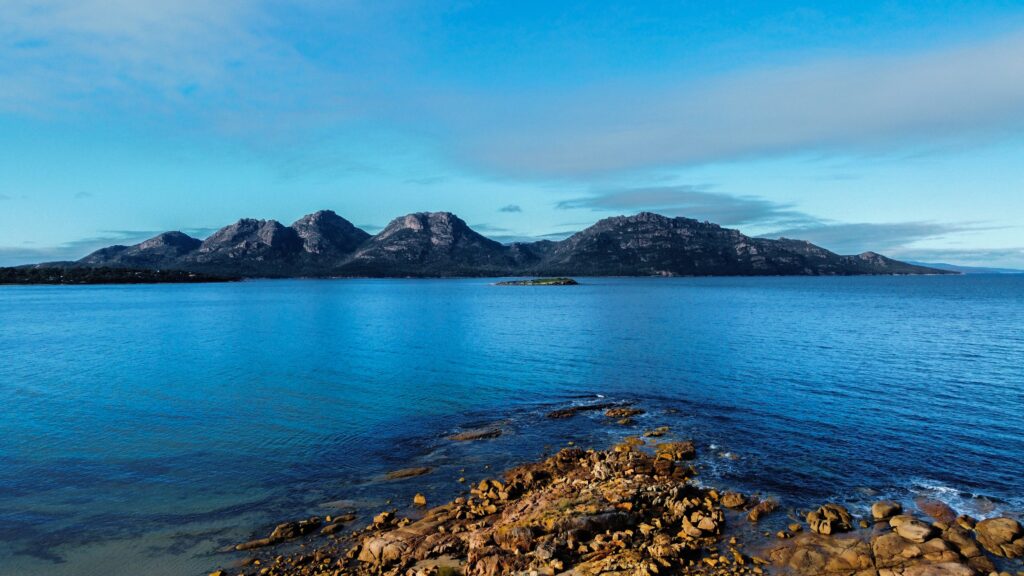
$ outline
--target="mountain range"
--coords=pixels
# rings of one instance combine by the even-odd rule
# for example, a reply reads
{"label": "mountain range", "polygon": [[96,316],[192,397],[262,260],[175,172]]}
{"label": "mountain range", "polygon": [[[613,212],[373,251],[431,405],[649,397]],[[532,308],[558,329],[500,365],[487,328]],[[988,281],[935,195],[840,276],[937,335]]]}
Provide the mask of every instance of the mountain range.
{"label": "mountain range", "polygon": [[851,256],[839,255],[805,241],[749,237],[736,230],[692,219],[647,213],[607,218],[563,240],[501,244],[474,231],[461,219],[448,212],[416,213],[397,218],[373,236],[332,211],[327,210],[310,214],[287,226],[273,220],[243,219],[221,229],[202,241],[180,232],[166,232],[133,246],[114,245],[94,252],[76,262],[60,265],[156,270],[181,270],[199,273],[247,277],[474,277],[571,275],[592,276],[829,275],[898,274],[942,274],[951,272],[902,262],[871,252]]}

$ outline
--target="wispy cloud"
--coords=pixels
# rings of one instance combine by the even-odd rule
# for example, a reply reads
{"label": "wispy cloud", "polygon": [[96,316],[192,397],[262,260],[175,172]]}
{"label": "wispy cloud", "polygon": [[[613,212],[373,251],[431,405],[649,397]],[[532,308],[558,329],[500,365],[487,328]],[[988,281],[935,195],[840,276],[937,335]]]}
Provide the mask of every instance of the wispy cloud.
{"label": "wispy cloud", "polygon": [[522,213],[522,208],[518,205],[514,204],[510,204],[499,208],[498,212],[511,213]]}
{"label": "wispy cloud", "polygon": [[[292,44],[276,35],[275,0],[174,0],[5,0],[0,21],[0,95],[0,110],[34,116],[45,116],[92,111],[128,110],[158,117],[200,116],[209,125],[225,134],[282,131],[289,127],[309,129],[325,118],[343,117],[354,110],[356,98],[338,93],[349,84],[344,74],[316,66]],[[296,13],[321,9],[317,2],[305,1],[289,6]],[[332,9],[342,10],[349,2],[332,5]]]}
{"label": "wispy cloud", "polygon": [[844,254],[853,254],[870,250],[890,254],[907,252],[912,244],[927,240],[945,239],[961,233],[995,229],[995,227],[974,223],[906,222],[884,223],[859,223],[819,222],[780,230],[764,236],[776,238],[783,237],[807,240],[833,251]]}
{"label": "wispy cloud", "polygon": [[620,189],[601,192],[589,196],[557,202],[556,207],[560,209],[584,209],[625,212],[652,211],[672,216],[682,216],[702,220],[709,220],[723,225],[736,226],[749,224],[768,225],[789,224],[812,221],[812,217],[796,209],[792,204],[775,202],[760,197],[733,195],[711,191],[711,185],[678,185],[668,186]]}
{"label": "wispy cloud", "polygon": [[[652,167],[688,165],[807,150],[848,152],[986,139],[1024,129],[1024,31],[982,41],[910,53],[849,57],[810,57],[789,66],[764,66],[699,77],[668,65],[661,74],[618,75],[606,83],[570,84],[571,88],[525,83],[520,88],[476,89],[417,74],[400,56],[423,53],[421,43],[429,43],[409,21],[442,18],[447,9],[391,3],[302,1],[285,5],[278,0],[5,0],[0,29],[0,111],[39,115],[80,112],[83,108],[124,109],[144,118],[198,116],[200,125],[279,152],[295,148],[292,140],[248,137],[299,133],[314,139],[350,120],[433,138],[432,145],[448,152],[469,169],[522,177],[575,177]],[[280,32],[296,21],[330,22],[333,51],[350,57],[314,58],[296,38]],[[330,157],[309,167],[318,170],[348,159]],[[409,183],[434,183],[426,177]]]}
{"label": "wispy cloud", "polygon": [[943,263],[972,266],[988,266],[1024,269],[1024,247],[1011,247],[994,249],[946,248],[934,249],[908,248],[895,251],[893,255],[899,258],[924,262]]}
{"label": "wispy cloud", "polygon": [[[32,244],[24,244],[19,247],[0,247],[0,266],[6,266],[47,262],[77,260],[98,249],[114,245],[130,245],[138,243],[164,232],[151,230],[106,230],[97,235],[52,246],[36,246]],[[217,228],[188,228],[181,231],[191,236],[202,239],[213,233]]]}
{"label": "wispy cloud", "polygon": [[961,143],[1016,133],[1024,128],[1024,31],[1000,38],[918,53],[849,58],[831,57],[788,66],[746,70],[679,84],[661,77],[632,77],[561,93],[486,94],[467,102],[453,103],[451,121],[464,131],[458,139],[463,157],[506,173],[546,176],[576,176],[658,166],[683,165],[810,150],[852,152],[884,150],[907,146]]}

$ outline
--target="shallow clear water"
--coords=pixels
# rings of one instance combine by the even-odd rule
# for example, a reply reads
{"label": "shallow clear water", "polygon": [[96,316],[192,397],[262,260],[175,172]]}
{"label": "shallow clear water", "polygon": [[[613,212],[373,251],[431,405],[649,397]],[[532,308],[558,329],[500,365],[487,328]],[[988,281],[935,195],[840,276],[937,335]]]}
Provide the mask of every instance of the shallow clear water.
{"label": "shallow clear water", "polygon": [[[1024,508],[1024,276],[947,277],[587,279],[578,287],[495,287],[487,280],[296,280],[184,286],[0,287],[0,574],[198,574],[236,559],[216,549],[266,531],[276,521],[352,507],[367,515],[423,490],[434,503],[457,494],[459,475],[474,480],[572,441],[595,445],[663,423],[698,442],[705,482],[774,494],[795,508],[835,497],[857,507],[885,494],[909,501],[917,494],[938,497],[979,516]],[[544,418],[545,411],[598,398],[635,402],[648,411],[633,428],[608,424],[598,412],[563,421]],[[496,440],[454,444],[443,437],[461,428],[494,423],[507,433]],[[385,471],[421,463],[439,467],[430,475],[404,482],[380,482]]]}

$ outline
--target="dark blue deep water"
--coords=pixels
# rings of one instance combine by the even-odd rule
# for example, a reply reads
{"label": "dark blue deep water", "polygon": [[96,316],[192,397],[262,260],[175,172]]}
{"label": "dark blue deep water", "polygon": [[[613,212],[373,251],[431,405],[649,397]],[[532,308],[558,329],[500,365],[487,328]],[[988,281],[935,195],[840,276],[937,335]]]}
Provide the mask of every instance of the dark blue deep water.
{"label": "dark blue deep water", "polygon": [[[579,287],[517,288],[492,286],[488,280],[253,281],[235,284],[174,286],[0,287],[0,575],[199,574],[236,559],[216,549],[266,531],[276,521],[352,507],[366,515],[387,507],[388,498],[403,507],[418,490],[436,502],[456,495],[459,475],[474,480],[574,441],[599,447],[657,425],[670,425],[675,436],[697,440],[704,482],[773,494],[792,508],[837,498],[860,510],[877,497],[936,497],[977,516],[1024,511],[1024,276],[949,277],[588,279]],[[599,413],[559,421],[543,417],[551,409],[603,398],[607,401],[631,401],[648,411],[632,428],[608,424]],[[455,444],[443,437],[464,427],[500,424],[506,433],[496,440]],[[381,482],[382,473],[411,465],[436,465],[435,473],[405,482]]]}

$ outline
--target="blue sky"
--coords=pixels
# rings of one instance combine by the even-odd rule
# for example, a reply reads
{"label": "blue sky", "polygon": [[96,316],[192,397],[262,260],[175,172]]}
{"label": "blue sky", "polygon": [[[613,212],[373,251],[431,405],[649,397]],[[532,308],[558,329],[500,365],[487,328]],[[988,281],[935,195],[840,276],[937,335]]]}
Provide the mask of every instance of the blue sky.
{"label": "blue sky", "polygon": [[137,242],[162,230],[179,229],[201,237],[241,217],[274,218],[287,223],[317,209],[330,208],[372,232],[400,214],[425,210],[453,210],[481,232],[500,240],[562,236],[606,216],[647,210],[711,220],[752,234],[806,238],[843,254],[873,249],[904,259],[1024,267],[1024,6],[1019,1],[697,2],[384,2],[293,0],[5,0],[0,6],[0,265],[79,257],[102,245]]}

